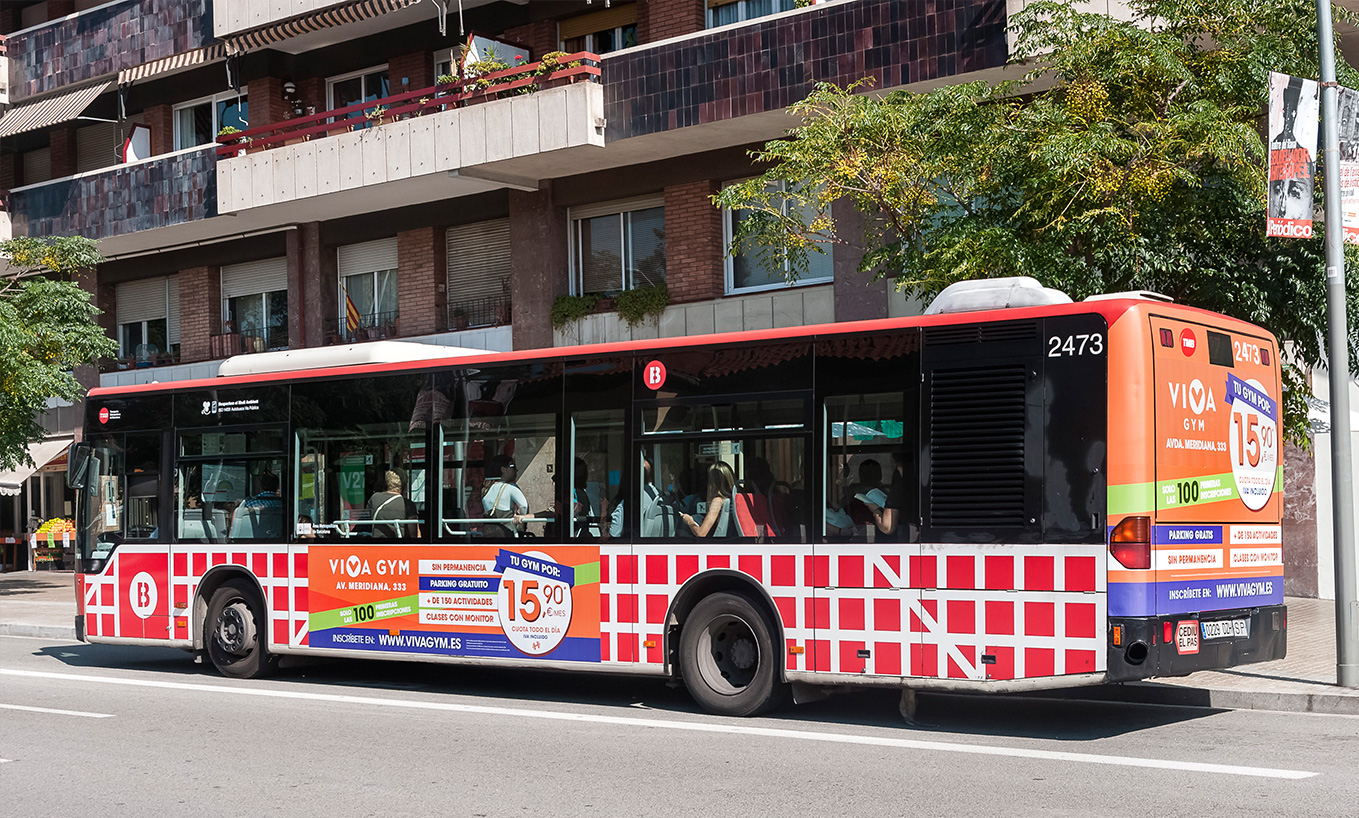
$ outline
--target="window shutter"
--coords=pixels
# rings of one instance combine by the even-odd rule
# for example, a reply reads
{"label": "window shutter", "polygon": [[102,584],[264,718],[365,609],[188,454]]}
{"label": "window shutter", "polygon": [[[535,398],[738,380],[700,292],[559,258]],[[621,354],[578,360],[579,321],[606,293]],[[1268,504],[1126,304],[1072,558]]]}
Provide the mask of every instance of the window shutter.
{"label": "window shutter", "polygon": [[341,277],[357,274],[398,269],[397,239],[396,237],[338,247],[338,268]]}
{"label": "window shutter", "polygon": [[167,279],[162,277],[117,284],[116,297],[116,319],[119,325],[123,324],[155,320],[167,318]]}
{"label": "window shutter", "polygon": [[637,19],[637,10],[635,2],[624,5],[616,5],[611,8],[592,13],[581,15],[564,20],[559,23],[559,39],[563,41],[636,23]]}
{"label": "window shutter", "polygon": [[498,299],[506,295],[503,282],[507,281],[511,273],[509,219],[495,220],[451,227],[446,231],[447,263],[447,299],[450,306],[482,299]]}
{"label": "window shutter", "polygon": [[48,181],[52,178],[50,158],[50,148],[37,149],[23,153],[23,166],[24,176],[23,181],[25,186]]}
{"label": "window shutter", "polygon": [[238,296],[253,295],[287,289],[287,261],[286,256],[239,264],[223,266],[221,270],[221,295],[224,300]]}
{"label": "window shutter", "polygon": [[76,151],[77,155],[76,168],[77,174],[112,166],[119,163],[120,159],[115,153],[115,147],[117,135],[115,122],[107,122],[80,128],[76,130]]}
{"label": "window shutter", "polygon": [[168,345],[180,344],[180,279],[178,275],[167,278],[167,301],[168,307],[167,325]]}

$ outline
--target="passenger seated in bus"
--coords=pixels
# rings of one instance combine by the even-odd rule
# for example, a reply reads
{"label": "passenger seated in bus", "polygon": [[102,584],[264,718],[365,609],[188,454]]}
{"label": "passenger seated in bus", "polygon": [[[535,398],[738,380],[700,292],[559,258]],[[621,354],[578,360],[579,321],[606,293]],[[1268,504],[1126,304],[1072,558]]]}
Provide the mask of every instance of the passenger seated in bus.
{"label": "passenger seated in bus", "polygon": [[643,483],[641,492],[640,523],[640,537],[653,538],[675,535],[675,509],[664,500],[661,492],[654,483],[654,467],[651,454],[643,452]]}
{"label": "passenger seated in bus", "polygon": [[369,514],[369,519],[374,521],[370,527],[371,535],[375,538],[403,538],[407,536],[420,537],[419,525],[406,523],[377,521],[396,521],[416,518],[417,510],[401,493],[402,483],[400,475],[395,471],[387,470],[384,475],[384,489],[373,493],[368,500],[365,507]]}
{"label": "passenger seated in bus", "polygon": [[522,525],[522,518],[529,511],[529,503],[523,492],[515,483],[517,476],[517,467],[512,458],[502,454],[492,459],[491,472],[499,476],[499,481],[487,482],[483,489],[482,501],[487,518],[510,520],[514,529],[504,523],[486,522],[482,528],[486,537],[507,539],[516,536]]}
{"label": "passenger seated in bus", "polygon": [[858,498],[876,489],[886,492],[886,488],[882,482],[882,467],[876,460],[868,459],[860,463],[858,470],[858,481],[850,486],[842,502],[842,507],[851,517],[856,525],[873,525],[874,521],[872,513],[864,502]]}
{"label": "passenger seated in bus", "polygon": [[723,461],[718,461],[711,466],[708,475],[708,496],[706,512],[702,523],[697,523],[691,514],[681,513],[680,518],[694,535],[701,538],[712,536],[716,538],[725,538],[729,533],[735,476],[730,466]]}
{"label": "passenger seated in bus", "polygon": [[588,467],[583,458],[574,458],[574,482],[572,490],[572,505],[573,525],[572,536],[576,539],[598,539],[600,535],[599,520],[589,494]]}
{"label": "passenger seated in bus", "polygon": [[265,472],[259,476],[260,492],[240,503],[232,513],[230,533],[230,539],[277,538],[283,535],[282,515],[283,511],[282,497],[279,493],[280,480],[276,474]]}
{"label": "passenger seated in bus", "polygon": [[[908,481],[906,475],[907,456],[903,453],[896,452],[892,454],[893,466],[892,482],[886,492],[870,493],[869,500],[866,504],[878,532],[884,535],[896,535],[899,531],[908,536],[913,536],[909,524],[905,522],[905,512],[907,508]],[[882,502],[873,502],[881,498]]]}

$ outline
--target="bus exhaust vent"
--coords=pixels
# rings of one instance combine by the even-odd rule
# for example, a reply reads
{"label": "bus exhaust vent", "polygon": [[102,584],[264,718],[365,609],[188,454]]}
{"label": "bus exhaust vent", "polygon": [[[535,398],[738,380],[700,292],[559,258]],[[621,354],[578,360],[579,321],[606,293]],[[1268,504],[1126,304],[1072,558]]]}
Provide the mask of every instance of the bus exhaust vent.
{"label": "bus exhaust vent", "polygon": [[937,528],[1024,528],[1026,521],[1025,494],[1025,416],[1026,368],[1023,364],[975,369],[933,371],[931,394],[929,493],[930,525]]}
{"label": "bus exhaust vent", "polygon": [[1003,322],[986,324],[930,328],[926,332],[925,345],[935,346],[995,342],[1008,342],[1032,340],[1038,337],[1038,321],[1021,321],[1019,322]]}

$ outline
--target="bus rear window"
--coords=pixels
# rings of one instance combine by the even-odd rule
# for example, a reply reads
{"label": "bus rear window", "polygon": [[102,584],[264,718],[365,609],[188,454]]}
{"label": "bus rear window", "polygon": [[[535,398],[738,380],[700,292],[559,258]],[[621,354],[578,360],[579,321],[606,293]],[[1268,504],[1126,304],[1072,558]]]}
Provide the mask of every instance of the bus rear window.
{"label": "bus rear window", "polygon": [[1234,367],[1231,337],[1230,335],[1209,330],[1207,334],[1208,338],[1209,364],[1230,367]]}

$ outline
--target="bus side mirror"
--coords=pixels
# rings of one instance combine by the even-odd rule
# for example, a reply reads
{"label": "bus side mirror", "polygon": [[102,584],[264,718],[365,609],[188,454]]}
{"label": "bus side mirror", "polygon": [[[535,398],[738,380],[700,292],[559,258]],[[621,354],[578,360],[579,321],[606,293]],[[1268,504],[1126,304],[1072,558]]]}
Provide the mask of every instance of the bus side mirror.
{"label": "bus side mirror", "polygon": [[88,441],[79,441],[71,444],[68,448],[67,476],[66,480],[68,487],[75,489],[81,489],[85,488],[87,472],[92,452],[92,447]]}

